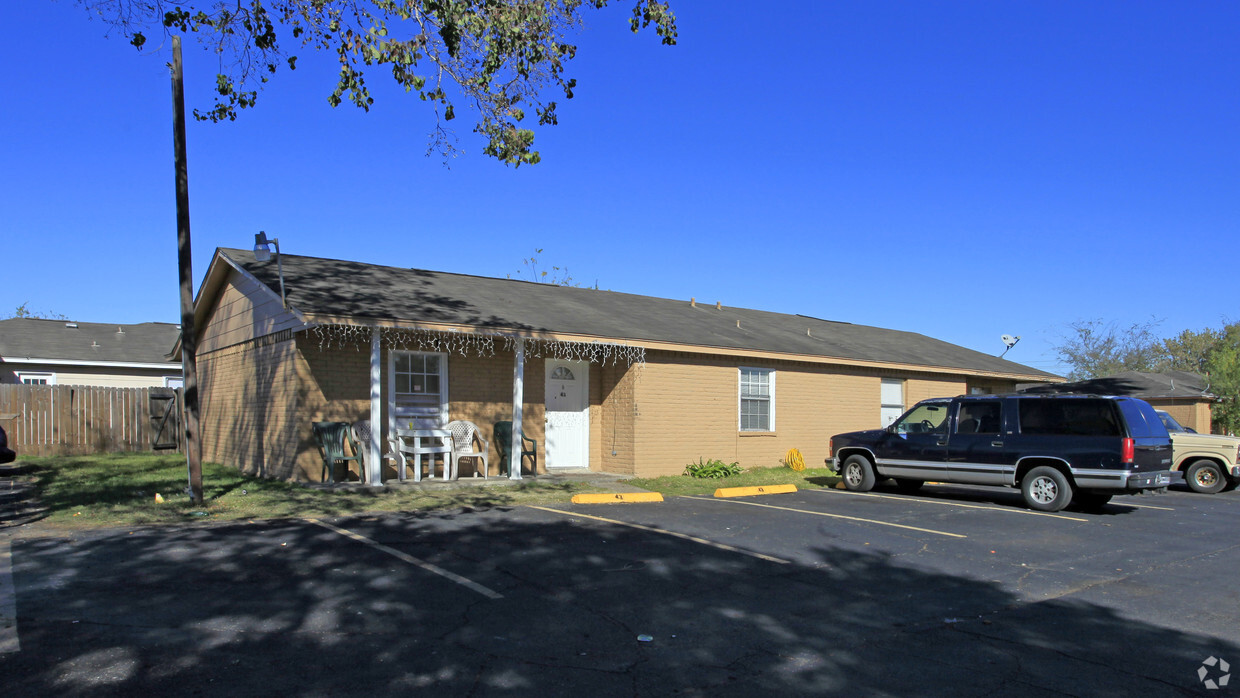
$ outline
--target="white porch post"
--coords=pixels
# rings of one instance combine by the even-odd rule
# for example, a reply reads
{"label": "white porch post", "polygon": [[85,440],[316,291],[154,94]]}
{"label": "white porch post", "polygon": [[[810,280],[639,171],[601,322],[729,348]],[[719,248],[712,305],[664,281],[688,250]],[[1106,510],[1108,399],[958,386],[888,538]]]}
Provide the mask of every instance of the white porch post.
{"label": "white porch post", "polygon": [[510,447],[509,468],[511,480],[521,480],[522,453],[522,415],[525,348],[524,339],[518,338],[516,344],[516,349],[514,366],[513,391],[512,430]]}
{"label": "white porch post", "polygon": [[370,412],[371,434],[367,461],[370,465],[368,476],[369,484],[377,486],[382,484],[382,473],[383,463],[380,443],[382,430],[381,379],[381,369],[380,330],[377,326],[372,329],[370,360]]}

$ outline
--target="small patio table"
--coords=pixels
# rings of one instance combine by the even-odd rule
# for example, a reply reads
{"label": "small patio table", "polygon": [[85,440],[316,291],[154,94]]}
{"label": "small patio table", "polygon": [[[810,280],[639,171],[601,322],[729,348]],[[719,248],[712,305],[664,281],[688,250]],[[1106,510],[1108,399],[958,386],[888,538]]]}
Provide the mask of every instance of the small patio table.
{"label": "small patio table", "polygon": [[417,482],[422,480],[422,459],[424,455],[429,457],[428,479],[434,479],[435,467],[435,459],[437,455],[443,458],[443,480],[454,479],[452,471],[452,441],[451,432],[446,429],[396,429],[390,440],[391,450],[396,456],[398,461],[398,476],[400,481],[405,481],[408,456],[412,456],[414,469],[413,480]]}

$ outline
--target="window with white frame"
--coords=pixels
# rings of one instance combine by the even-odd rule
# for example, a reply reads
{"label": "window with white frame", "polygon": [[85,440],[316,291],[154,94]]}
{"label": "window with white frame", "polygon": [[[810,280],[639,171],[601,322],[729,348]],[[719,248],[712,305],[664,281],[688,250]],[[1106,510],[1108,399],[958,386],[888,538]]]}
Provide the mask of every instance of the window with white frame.
{"label": "window with white frame", "polygon": [[16,374],[19,382],[23,384],[34,385],[56,385],[56,374],[48,372],[33,372],[17,371]]}
{"label": "window with white frame", "polygon": [[882,427],[889,426],[904,413],[904,381],[900,379],[882,379],[880,391],[880,419]]}
{"label": "window with white frame", "polygon": [[739,431],[775,431],[775,371],[769,369],[739,368]]}
{"label": "window with white frame", "polygon": [[396,351],[391,353],[389,360],[390,390],[389,403],[391,414],[398,426],[405,428],[442,428],[448,420],[447,369],[447,355],[442,353],[432,353]]}

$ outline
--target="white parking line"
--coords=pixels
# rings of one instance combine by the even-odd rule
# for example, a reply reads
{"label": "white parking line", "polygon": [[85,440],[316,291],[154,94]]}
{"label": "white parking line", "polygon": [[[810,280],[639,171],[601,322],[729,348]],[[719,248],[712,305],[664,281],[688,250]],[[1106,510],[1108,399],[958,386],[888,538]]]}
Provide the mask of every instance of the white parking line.
{"label": "white parking line", "polygon": [[1125,506],[1137,508],[1152,509],[1156,510],[1169,511],[1176,511],[1176,509],[1171,507],[1167,507],[1148,505],[1124,503],[1120,503],[1121,506]]}
{"label": "white parking line", "polygon": [[491,599],[501,599],[503,595],[464,577],[417,558],[356,533],[310,517],[308,521],[347,537],[356,540],[408,563],[419,567],[434,574],[442,576],[454,582]]}
{"label": "white parking line", "polygon": [[724,544],[696,537],[681,533],[639,524],[569,511],[532,505],[528,505],[528,508],[576,517],[585,518],[656,533],[676,537],[723,550],[742,554],[764,560],[781,564],[791,564],[788,560],[749,551]]}
{"label": "white parking line", "polygon": [[[1048,517],[1080,522],[1087,522],[1091,520],[1066,515],[1005,507],[968,504],[943,500],[914,497],[906,497],[863,492],[856,492],[844,490],[827,490],[817,489],[808,491],[834,495],[845,495],[892,499],[907,502],[938,504],[966,508],[971,508],[1013,513]],[[1126,504],[1122,506],[1136,506]]]}
{"label": "white parking line", "polygon": [[770,505],[747,501],[732,499],[719,499],[690,496],[685,498],[724,503],[740,504],[826,517],[842,519],[879,525],[904,529],[956,538],[967,538],[966,535],[887,522],[843,515],[788,507]]}
{"label": "white parking line", "polygon": [[0,542],[0,654],[20,651],[16,609],[16,593],[12,574],[10,541]]}

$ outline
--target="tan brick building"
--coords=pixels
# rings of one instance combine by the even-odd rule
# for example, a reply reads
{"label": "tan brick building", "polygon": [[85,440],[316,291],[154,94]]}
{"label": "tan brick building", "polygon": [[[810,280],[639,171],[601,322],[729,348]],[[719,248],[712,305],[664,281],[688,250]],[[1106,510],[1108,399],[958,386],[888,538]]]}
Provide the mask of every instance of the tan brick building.
{"label": "tan brick building", "polygon": [[[776,466],[789,448],[800,448],[809,463],[822,463],[832,433],[880,426],[923,397],[1012,390],[1016,383],[1060,381],[1057,376],[917,334],[785,314],[603,291],[288,255],[260,263],[250,251],[217,250],[197,301],[198,355],[204,459],[274,478],[318,480],[324,467],[310,427],[315,421],[369,421],[380,424],[378,445],[393,427],[431,427],[462,418],[476,423],[491,442],[490,475],[499,461],[492,424],[512,418],[518,392],[525,435],[538,443],[537,474],[560,468],[580,468],[639,476],[678,474],[700,458],[738,461],[743,467]],[[368,477],[372,483],[396,477],[391,462]]]}

